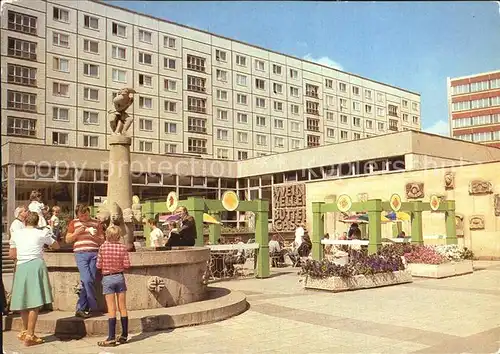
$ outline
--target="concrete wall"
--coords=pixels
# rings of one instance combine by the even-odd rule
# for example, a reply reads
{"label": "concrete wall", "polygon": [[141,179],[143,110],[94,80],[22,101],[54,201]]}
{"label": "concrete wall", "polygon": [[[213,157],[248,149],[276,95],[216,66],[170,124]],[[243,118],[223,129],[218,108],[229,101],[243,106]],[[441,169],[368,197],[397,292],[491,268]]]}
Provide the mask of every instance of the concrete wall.
{"label": "concrete wall", "polygon": [[[317,182],[311,182],[306,184],[308,230],[310,230],[312,217],[311,205],[312,201],[323,201],[332,195],[348,194],[354,201],[358,201],[358,194],[367,193],[369,199],[381,199],[387,202],[393,193],[398,193],[406,202],[405,185],[410,182],[423,182],[425,196],[422,202],[428,202],[431,194],[445,195],[447,199],[456,201],[456,212],[464,216],[464,238],[460,242],[467,247],[471,248],[478,257],[500,257],[500,217],[494,217],[494,194],[500,193],[500,161],[492,163],[479,164],[406,172],[398,172],[375,176],[369,176]],[[446,235],[444,214],[424,212],[423,217],[424,224],[423,226],[424,236]],[[489,195],[469,196],[469,182],[476,179],[482,179],[492,183],[494,193]],[[347,230],[348,225],[334,221],[333,213],[327,216],[327,231],[332,235],[336,231],[340,233]],[[483,215],[485,222],[485,229],[478,231],[469,231],[469,218],[473,215]],[[455,172],[455,189],[446,191],[444,187],[444,174],[449,171]],[[387,224],[383,227],[384,237],[391,237],[392,224]],[[403,222],[403,229],[409,234],[410,223]]]}

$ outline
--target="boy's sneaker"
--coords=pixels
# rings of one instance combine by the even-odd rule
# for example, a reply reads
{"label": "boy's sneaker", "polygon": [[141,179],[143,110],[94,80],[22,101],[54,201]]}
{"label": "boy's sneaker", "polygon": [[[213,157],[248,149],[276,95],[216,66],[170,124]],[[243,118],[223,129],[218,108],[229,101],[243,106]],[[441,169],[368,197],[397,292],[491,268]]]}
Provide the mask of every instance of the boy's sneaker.
{"label": "boy's sneaker", "polygon": [[79,310],[77,312],[76,310],[75,317],[85,318],[84,319],[91,317],[90,313],[85,311]]}
{"label": "boy's sneaker", "polygon": [[127,338],[122,336],[121,336],[116,339],[117,343],[121,344],[125,344],[127,342]]}

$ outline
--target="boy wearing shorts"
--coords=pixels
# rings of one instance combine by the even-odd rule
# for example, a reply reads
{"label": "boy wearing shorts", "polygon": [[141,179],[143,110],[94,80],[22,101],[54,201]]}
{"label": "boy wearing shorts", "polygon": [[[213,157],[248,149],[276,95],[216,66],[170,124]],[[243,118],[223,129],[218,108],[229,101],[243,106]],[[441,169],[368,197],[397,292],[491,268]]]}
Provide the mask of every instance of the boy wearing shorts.
{"label": "boy wearing shorts", "polygon": [[[108,310],[108,338],[104,341],[97,342],[100,347],[112,347],[126,342],[128,337],[128,317],[126,305],[126,293],[127,289],[124,274],[124,270],[130,267],[130,260],[126,245],[120,243],[121,235],[121,228],[112,225],[106,231],[106,240],[100,248],[97,257],[97,268],[101,269],[103,292]],[[116,313],[117,307],[120,314],[120,319],[122,327],[122,334],[116,339]]]}

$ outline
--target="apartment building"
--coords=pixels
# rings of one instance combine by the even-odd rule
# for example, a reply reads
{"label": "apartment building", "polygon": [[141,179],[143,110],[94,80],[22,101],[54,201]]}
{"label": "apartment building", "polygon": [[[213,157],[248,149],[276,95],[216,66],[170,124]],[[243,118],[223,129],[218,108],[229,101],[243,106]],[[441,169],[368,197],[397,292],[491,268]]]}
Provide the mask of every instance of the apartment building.
{"label": "apartment building", "polygon": [[393,131],[420,130],[420,95],[409,91],[279,53],[96,1],[42,1],[21,0],[3,5],[1,20],[2,117],[2,140],[10,142],[64,146],[70,148],[107,149],[109,111],[113,110],[112,99],[119,88],[132,87],[137,91],[134,104],[129,111],[135,117],[132,131],[134,152],[153,154],[188,154],[217,159],[241,160],[271,154],[364,138]]}
{"label": "apartment building", "polygon": [[448,90],[449,112],[450,130],[451,136],[460,139],[500,147],[500,70],[498,71],[490,72],[455,78],[448,78]]}

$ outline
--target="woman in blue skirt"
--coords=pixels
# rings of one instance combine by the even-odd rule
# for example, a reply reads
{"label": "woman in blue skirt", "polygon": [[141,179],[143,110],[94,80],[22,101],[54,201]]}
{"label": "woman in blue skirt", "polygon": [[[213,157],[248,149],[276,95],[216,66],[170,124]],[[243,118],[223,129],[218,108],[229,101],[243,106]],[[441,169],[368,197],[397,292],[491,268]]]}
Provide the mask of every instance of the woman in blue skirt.
{"label": "woman in blue skirt", "polygon": [[35,335],[35,330],[39,309],[44,305],[52,303],[52,297],[47,268],[43,259],[43,251],[44,245],[48,245],[53,249],[58,249],[59,245],[55,240],[49,228],[38,229],[39,215],[35,212],[29,212],[26,221],[26,227],[13,233],[11,238],[9,256],[13,259],[17,260],[12,290],[11,303],[10,307],[11,311],[20,311],[23,324],[23,331],[17,336],[26,346],[30,346],[43,343],[43,340]]}

